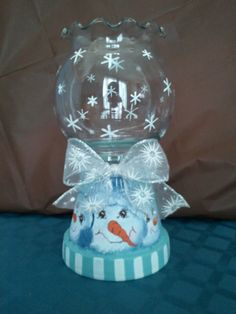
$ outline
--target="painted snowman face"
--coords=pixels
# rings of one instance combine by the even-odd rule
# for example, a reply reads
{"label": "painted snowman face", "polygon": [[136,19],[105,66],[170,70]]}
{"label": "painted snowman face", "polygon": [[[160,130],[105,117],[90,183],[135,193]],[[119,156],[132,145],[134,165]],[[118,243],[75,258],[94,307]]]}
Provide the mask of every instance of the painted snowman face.
{"label": "painted snowman face", "polygon": [[87,212],[82,212],[76,207],[74,210],[72,217],[70,228],[70,238],[74,243],[78,244],[83,247],[88,246],[90,243],[92,239],[92,233],[91,229],[93,222],[93,216],[91,213]]}
{"label": "painted snowman face", "polygon": [[146,216],[147,233],[144,239],[143,240],[143,245],[145,246],[153,244],[159,238],[160,232],[160,221],[158,216],[156,212],[154,210],[151,214]]}
{"label": "painted snowman face", "polygon": [[145,221],[131,212],[128,205],[126,201],[121,201],[117,199],[113,201],[113,204],[109,204],[102,210],[98,212],[95,216],[93,228],[93,240],[91,244],[91,248],[103,253],[116,251],[120,251],[126,249],[131,249],[136,247],[141,244],[142,240],[146,233]]}

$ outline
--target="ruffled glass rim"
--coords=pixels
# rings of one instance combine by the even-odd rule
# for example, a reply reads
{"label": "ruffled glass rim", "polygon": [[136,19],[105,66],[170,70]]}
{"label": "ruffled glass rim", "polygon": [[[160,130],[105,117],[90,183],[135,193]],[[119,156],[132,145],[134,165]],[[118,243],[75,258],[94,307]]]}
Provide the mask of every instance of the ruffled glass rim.
{"label": "ruffled glass rim", "polygon": [[166,34],[165,30],[163,26],[159,25],[155,22],[151,21],[137,22],[134,18],[128,17],[124,18],[118,22],[116,23],[112,23],[104,18],[103,17],[99,17],[92,20],[88,23],[87,24],[83,24],[78,21],[74,22],[70,27],[64,27],[61,32],[61,37],[64,38],[70,37],[72,33],[74,27],[78,27],[81,30],[86,30],[90,27],[97,24],[102,24],[107,27],[111,29],[115,29],[125,24],[132,24],[138,27],[138,28],[146,30],[147,29],[152,29],[158,33],[159,33],[159,36],[165,38]]}

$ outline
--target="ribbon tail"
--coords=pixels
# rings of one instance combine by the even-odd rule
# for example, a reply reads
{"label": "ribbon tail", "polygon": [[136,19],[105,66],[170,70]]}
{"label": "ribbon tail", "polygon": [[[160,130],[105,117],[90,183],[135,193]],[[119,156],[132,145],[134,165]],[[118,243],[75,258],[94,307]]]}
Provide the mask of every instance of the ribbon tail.
{"label": "ribbon tail", "polygon": [[78,185],[70,189],[64,193],[57,199],[53,202],[53,205],[59,208],[74,209],[75,204],[77,197],[79,189],[79,187]]}
{"label": "ribbon tail", "polygon": [[180,208],[183,207],[190,207],[190,206],[184,198],[183,196],[178,193],[173,189],[165,183],[161,183],[156,185],[158,203],[160,212],[160,215],[161,219],[164,219],[171,214],[172,214]]}

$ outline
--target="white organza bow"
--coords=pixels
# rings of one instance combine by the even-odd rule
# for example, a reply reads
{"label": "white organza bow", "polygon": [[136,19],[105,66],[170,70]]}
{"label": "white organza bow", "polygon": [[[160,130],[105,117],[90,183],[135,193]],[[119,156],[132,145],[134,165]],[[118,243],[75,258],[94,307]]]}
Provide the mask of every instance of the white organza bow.
{"label": "white organza bow", "polygon": [[74,208],[77,194],[82,185],[88,184],[93,182],[106,180],[113,176],[121,176],[125,179],[135,181],[141,184],[156,184],[157,200],[161,218],[166,217],[181,207],[190,207],[181,195],[176,192],[165,183],[169,178],[169,167],[167,158],[159,142],[155,139],[145,139],[133,145],[125,155],[119,164],[110,164],[106,162],[89,146],[83,141],[74,138],[68,140],[68,144],[66,154],[63,181],[67,186],[74,186],[55,201],[54,205],[60,208]]}

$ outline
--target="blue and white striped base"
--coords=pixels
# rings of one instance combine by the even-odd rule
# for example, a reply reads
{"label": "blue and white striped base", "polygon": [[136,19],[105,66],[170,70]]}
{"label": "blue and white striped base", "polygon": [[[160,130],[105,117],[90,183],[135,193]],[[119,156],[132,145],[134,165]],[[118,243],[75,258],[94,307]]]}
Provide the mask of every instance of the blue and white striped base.
{"label": "blue and white striped base", "polygon": [[167,232],[162,226],[161,234],[157,242],[151,246],[134,250],[133,251],[119,252],[107,254],[102,254],[93,250],[81,248],[73,243],[69,238],[69,230],[66,231],[64,235],[62,255],[66,265],[78,274],[87,277],[99,280],[114,281],[123,281],[137,279],[145,277],[155,273],[161,269],[168,261],[170,253],[169,237]]}

